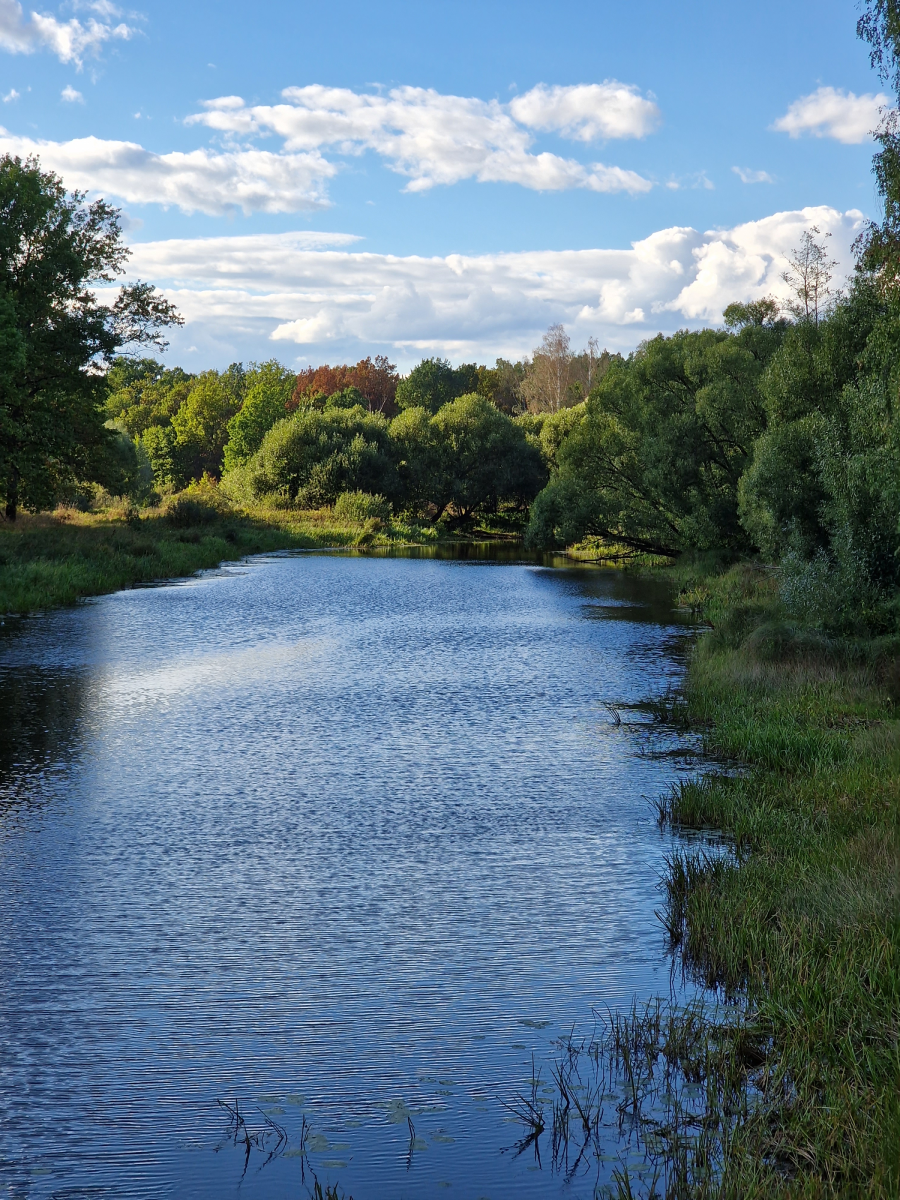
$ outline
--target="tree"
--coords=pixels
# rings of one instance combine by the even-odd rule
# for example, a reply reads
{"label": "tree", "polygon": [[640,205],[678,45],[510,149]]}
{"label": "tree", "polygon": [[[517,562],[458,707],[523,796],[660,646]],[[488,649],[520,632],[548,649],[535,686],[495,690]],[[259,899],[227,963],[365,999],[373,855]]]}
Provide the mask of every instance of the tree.
{"label": "tree", "polygon": [[512,500],[526,506],[546,482],[546,473],[540,452],[527,438],[524,431],[482,396],[470,394],[444,405],[431,420],[439,436],[440,469],[436,472],[431,498],[438,508],[437,519],[451,503],[464,520],[479,508],[497,509],[502,500]]}
{"label": "tree", "polygon": [[261,364],[253,365],[248,373],[247,388],[241,409],[228,422],[228,440],[224,448],[224,467],[226,471],[245,461],[258,450],[266,433],[280,419],[284,419],[295,385],[295,375],[275,360],[270,360]]}
{"label": "tree", "polygon": [[739,487],[741,521],[765,556],[773,562],[790,557],[798,561],[827,560],[845,595],[859,598],[868,587],[886,588],[900,581],[900,519],[897,448],[900,440],[894,402],[900,377],[900,320],[896,304],[870,275],[860,274],[817,326],[803,321],[789,327],[760,384],[768,420]]}
{"label": "tree", "polygon": [[116,434],[104,427],[104,370],[120,347],[129,343],[165,347],[160,330],[182,321],[173,308],[148,284],[123,285],[111,304],[103,303],[92,285],[111,284],[122,271],[129,252],[122,242],[119,211],[101,200],[86,205],[83,193],[67,191],[58,176],[41,170],[38,159],[23,160],[7,155],[0,158],[0,343],[4,350],[4,367],[0,373],[0,479],[7,518],[14,521],[20,504],[44,508],[71,480],[100,475]]}
{"label": "tree", "polygon": [[365,399],[368,410],[390,416],[396,411],[395,398],[399,380],[395,364],[390,363],[385,355],[376,355],[373,361],[371,356],[359,361],[354,369],[351,384],[357,388]]}
{"label": "tree", "polygon": [[478,368],[478,381],[475,390],[493,403],[498,409],[511,416],[521,413],[526,407],[522,392],[522,385],[527,375],[527,366],[525,362],[513,362],[498,357],[493,368],[483,366]]}
{"label": "tree", "polygon": [[[900,279],[900,125],[897,108],[882,110],[882,120],[874,135],[881,148],[874,157],[873,166],[877,187],[883,206],[883,220],[879,223],[872,221],[860,235],[855,246],[861,269],[876,273],[888,287],[896,287]],[[857,35],[870,44],[870,63],[884,82],[900,97],[900,5],[897,0],[866,0],[865,9],[857,24]]]}
{"label": "tree", "polygon": [[542,411],[557,412],[568,404],[571,361],[572,357],[569,337],[562,324],[555,324],[544,335],[540,347],[535,350],[530,370],[522,388],[530,411],[538,412]]}
{"label": "tree", "polygon": [[118,355],[106,375],[107,395],[104,406],[107,416],[112,419],[132,437],[136,438],[152,426],[168,426],[175,414],[188,397],[196,377],[179,368],[167,369],[154,358],[134,358]]}
{"label": "tree", "polygon": [[[821,316],[826,311],[831,294],[830,281],[837,262],[828,258],[824,243],[816,242],[814,235],[821,235],[818,226],[813,225],[802,234],[800,247],[793,249],[788,268],[781,277],[794,293],[794,297],[784,306],[797,319],[817,326]],[[832,236],[826,232],[825,238]]]}
{"label": "tree", "polygon": [[478,370],[473,364],[466,364],[458,368],[453,368],[447,359],[429,358],[421,361],[398,386],[395,399],[399,409],[422,407],[434,414],[444,405],[469,392],[473,392],[478,385]]}
{"label": "tree", "polygon": [[427,505],[438,502],[435,497],[445,470],[445,442],[429,411],[424,406],[403,409],[391,422],[390,429],[402,500],[407,507],[417,513],[421,513]]}
{"label": "tree", "polygon": [[346,364],[338,366],[325,365],[307,368],[297,375],[292,399],[288,409],[308,407],[319,397],[329,397],[352,386],[359,391],[368,410],[390,416],[396,411],[394,401],[399,379],[395,366],[384,355],[376,355],[374,359],[370,356],[361,360],[353,367]]}
{"label": "tree", "polygon": [[738,516],[738,484],[750,460],[755,441],[766,427],[766,411],[759,383],[785,335],[785,322],[777,317],[777,309],[759,326],[751,320],[736,333],[711,330],[650,339],[626,360],[613,359],[606,374],[585,404],[582,418],[564,436],[556,451],[558,470],[535,504],[528,538],[546,544],[564,544],[592,534],[642,553],[675,554],[691,549],[746,550],[751,542]]}
{"label": "tree", "polygon": [[224,448],[229,436],[229,424],[241,402],[233,384],[235,376],[210,370],[202,373],[195,381],[186,399],[172,418],[171,425],[175,433],[180,474],[184,482],[200,479],[205,474],[218,477],[221,472]]}
{"label": "tree", "polygon": [[265,436],[259,449],[246,466],[254,495],[276,495],[307,508],[333,504],[338,495],[346,491],[361,491],[394,499],[398,491],[394,458],[387,420],[378,414],[371,414],[359,407],[348,409],[333,407],[322,411],[300,410],[275,424]]}

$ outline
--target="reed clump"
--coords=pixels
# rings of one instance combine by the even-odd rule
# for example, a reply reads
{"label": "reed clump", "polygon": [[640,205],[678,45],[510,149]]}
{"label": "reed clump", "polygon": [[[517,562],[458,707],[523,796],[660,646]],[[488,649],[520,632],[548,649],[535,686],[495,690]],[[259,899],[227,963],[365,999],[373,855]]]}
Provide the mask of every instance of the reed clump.
{"label": "reed clump", "polygon": [[708,848],[673,853],[664,881],[664,924],[687,969],[742,1002],[748,1014],[746,1032],[755,1045],[766,1045],[765,1063],[752,1083],[761,1101],[738,1126],[714,1194],[723,1196],[894,1197],[900,1194],[900,730],[896,684],[900,647],[892,637],[841,636],[794,625],[784,616],[772,574],[745,566],[694,584],[691,597],[711,626],[692,652],[682,707],[673,716],[701,730],[708,751],[721,760],[721,769],[678,785],[658,805],[660,820],[677,828],[724,833],[730,851]]}

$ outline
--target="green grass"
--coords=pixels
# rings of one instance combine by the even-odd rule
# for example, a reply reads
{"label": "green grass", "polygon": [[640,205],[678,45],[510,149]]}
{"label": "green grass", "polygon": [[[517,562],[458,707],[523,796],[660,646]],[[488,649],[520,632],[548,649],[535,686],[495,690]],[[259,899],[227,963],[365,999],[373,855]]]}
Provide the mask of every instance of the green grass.
{"label": "green grass", "polygon": [[733,1196],[900,1196],[900,722],[897,709],[898,647],[892,640],[845,642],[791,626],[780,610],[772,576],[745,565],[718,576],[687,582],[683,599],[705,615],[711,627],[694,648],[682,704],[661,705],[661,715],[702,728],[708,752],[722,760],[722,769],[679,785],[659,803],[660,819],[678,828],[717,831],[733,846],[733,854],[705,850],[676,852],[665,880],[664,919],[688,969],[743,1002],[751,1035],[769,1046],[764,1064],[747,1072],[746,1085],[762,1098],[735,1130],[721,1179],[710,1194]]}
{"label": "green grass", "polygon": [[336,520],[331,510],[313,512],[268,508],[237,512],[204,496],[188,495],[189,502],[141,512],[121,505],[96,514],[65,510],[33,516],[22,513],[14,524],[0,520],[0,614],[22,613],[72,603],[79,599],[161,579],[180,577],[250,554],[280,550],[392,544],[428,544],[438,539],[434,529],[395,521],[385,525],[376,521],[358,523]]}

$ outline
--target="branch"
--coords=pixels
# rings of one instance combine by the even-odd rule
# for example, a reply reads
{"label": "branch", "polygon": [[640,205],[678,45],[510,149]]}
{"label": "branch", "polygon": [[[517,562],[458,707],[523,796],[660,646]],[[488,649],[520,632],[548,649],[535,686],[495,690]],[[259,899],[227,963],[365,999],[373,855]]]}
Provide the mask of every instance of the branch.
{"label": "branch", "polygon": [[173,305],[150,284],[138,281],[134,284],[123,286],[112,309],[114,328],[120,344],[152,345],[161,351],[167,350],[168,342],[160,333],[164,328],[184,325],[184,320]]}

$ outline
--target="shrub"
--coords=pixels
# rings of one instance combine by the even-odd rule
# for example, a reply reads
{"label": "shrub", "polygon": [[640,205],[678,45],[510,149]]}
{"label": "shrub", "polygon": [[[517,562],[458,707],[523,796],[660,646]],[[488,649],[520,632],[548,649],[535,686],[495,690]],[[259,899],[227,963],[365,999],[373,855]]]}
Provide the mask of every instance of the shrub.
{"label": "shrub", "polygon": [[206,502],[182,493],[172,497],[165,505],[164,515],[175,528],[185,528],[211,524],[216,521],[219,515],[215,507]]}
{"label": "shrub", "polygon": [[359,490],[341,492],[335,501],[334,510],[335,516],[343,520],[362,523],[374,518],[380,521],[388,521],[392,514],[392,507],[388,500],[378,494],[372,494]]}

